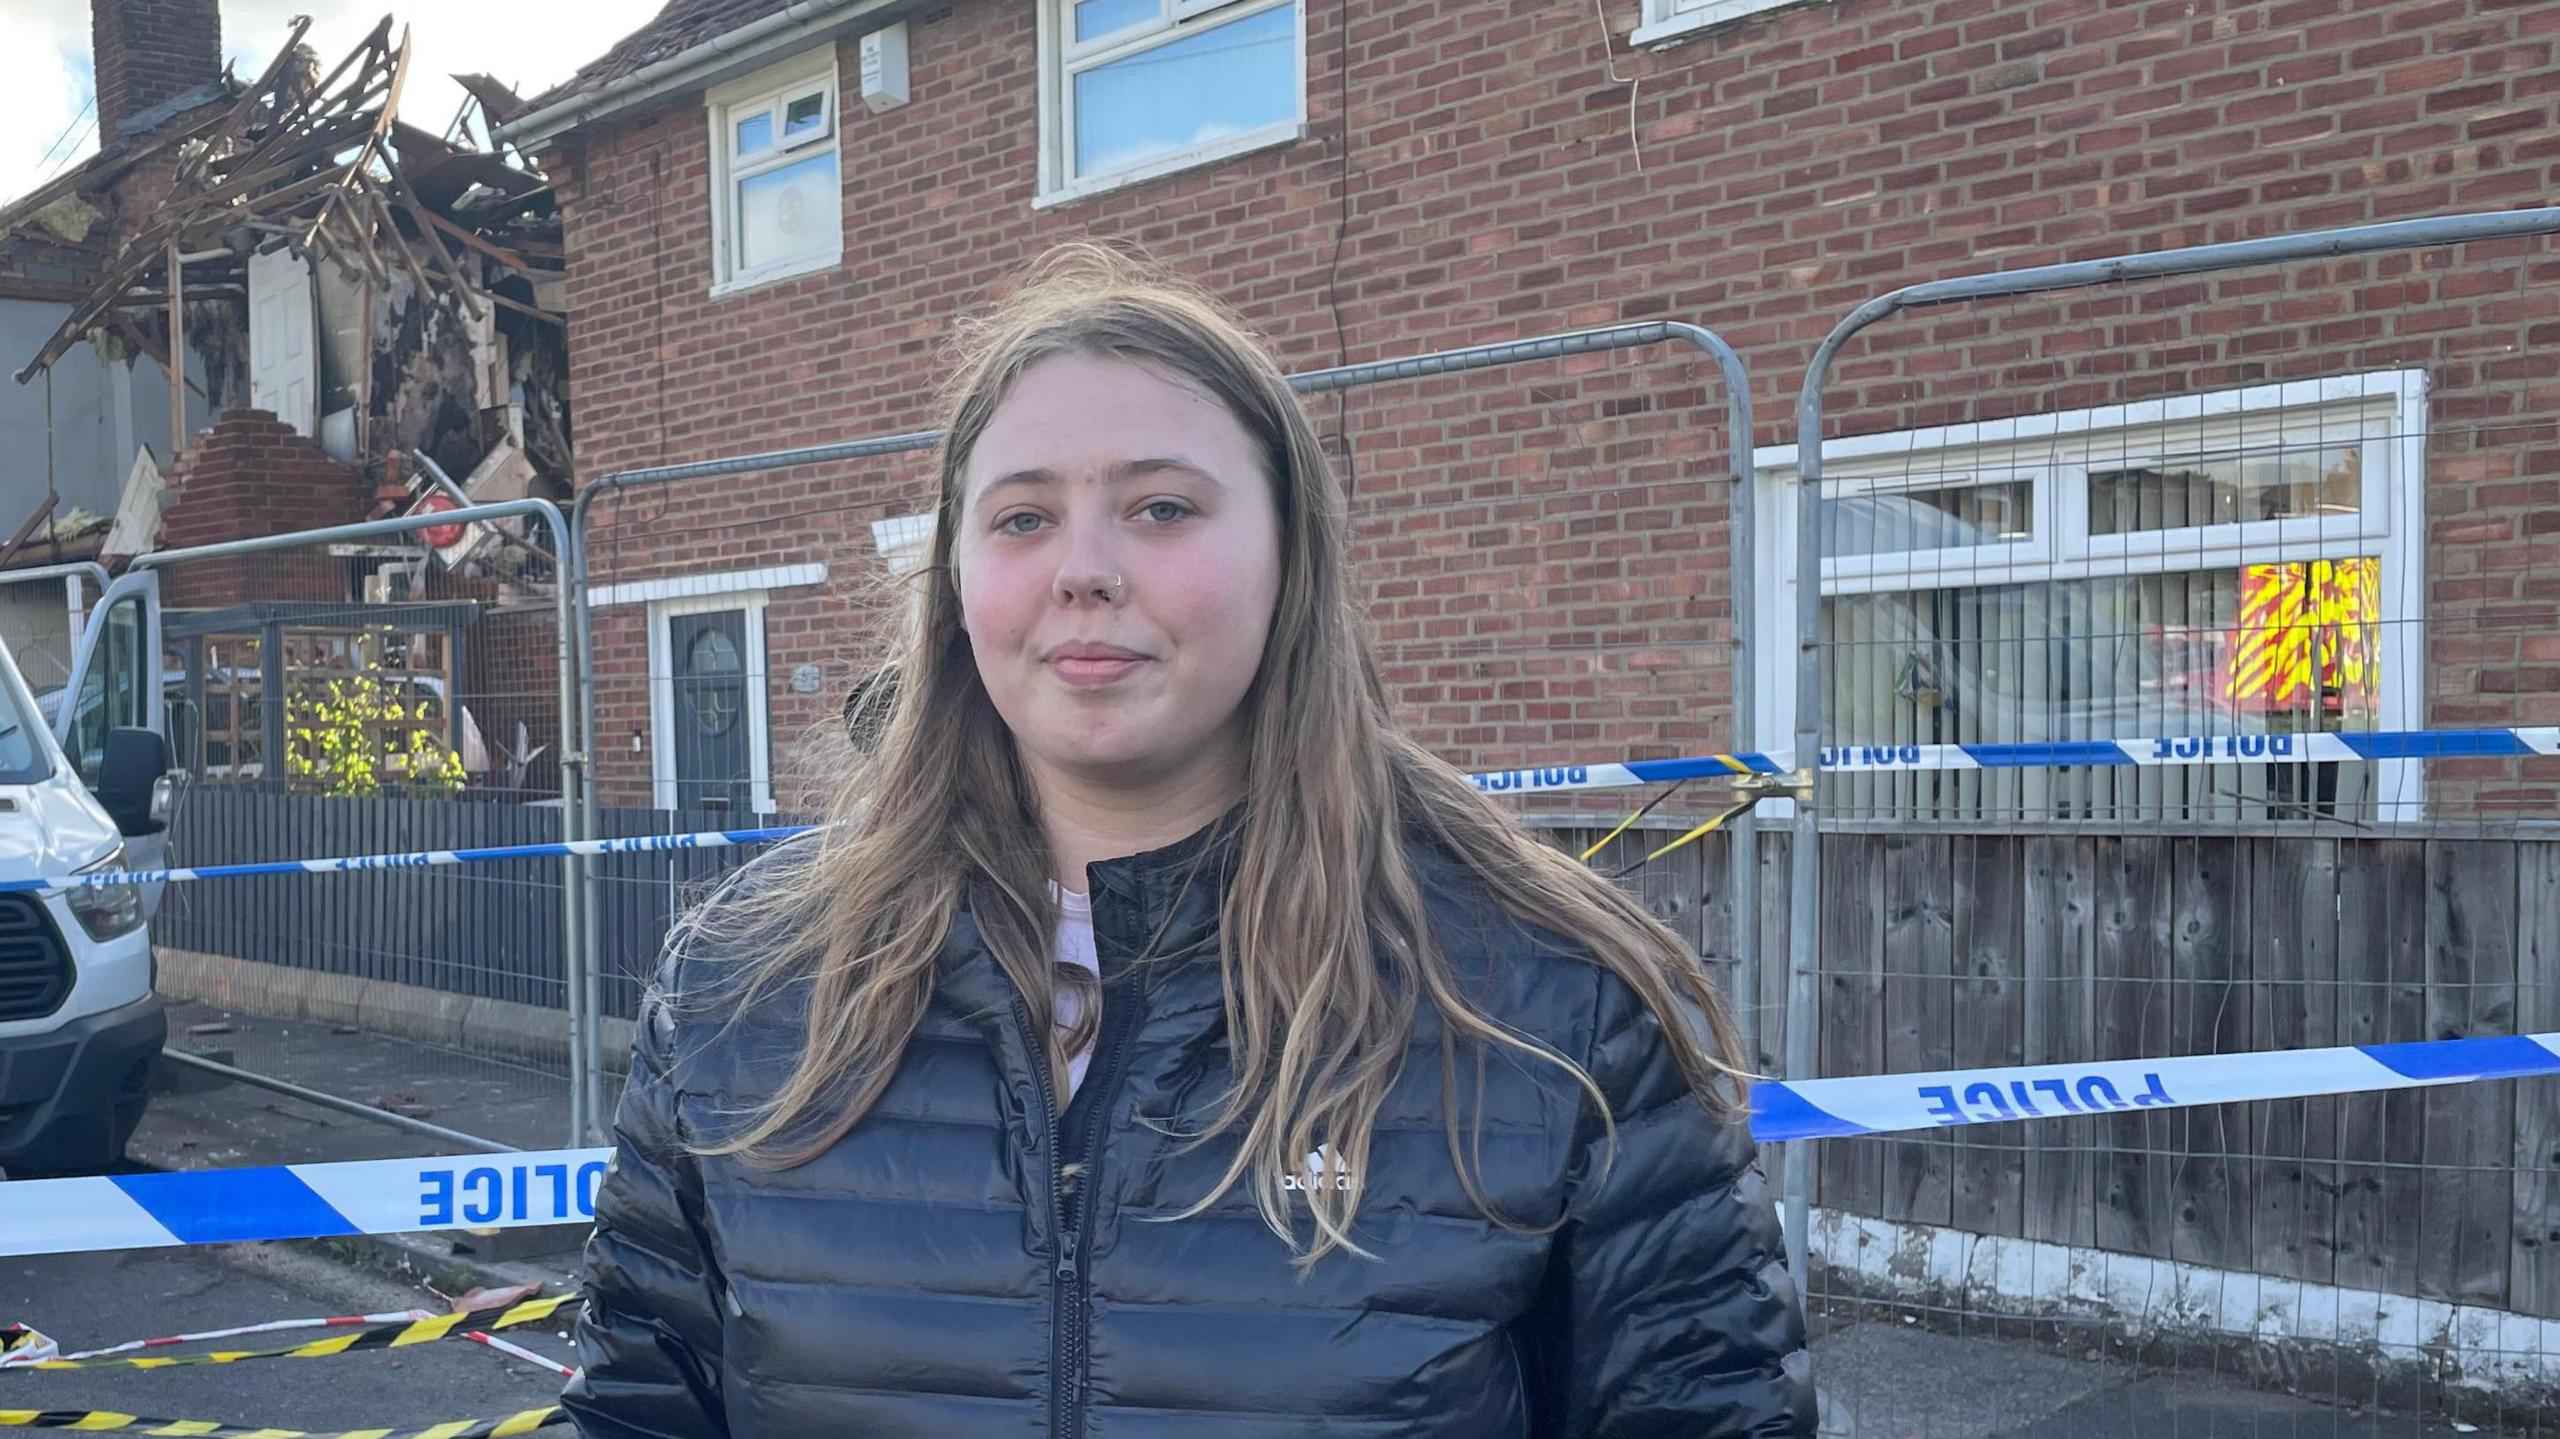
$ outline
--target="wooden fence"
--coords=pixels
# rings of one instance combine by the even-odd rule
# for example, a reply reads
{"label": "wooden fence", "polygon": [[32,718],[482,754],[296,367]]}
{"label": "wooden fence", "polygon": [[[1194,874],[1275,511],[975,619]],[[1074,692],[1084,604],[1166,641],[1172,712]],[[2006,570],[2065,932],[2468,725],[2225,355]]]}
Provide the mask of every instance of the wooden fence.
{"label": "wooden fence", "polygon": [[[2560,1031],[2560,838],[1920,833],[1826,833],[1817,994],[1820,1073],[1834,1075],[2280,1049]],[[2560,1081],[2528,1079],[2335,1098],[1971,1127],[1915,1137],[1826,1141],[1816,1147],[1817,1205],[1863,1215],[2560,1318]],[[1648,905],[1723,966],[1730,904],[1721,849],[1705,843],[1667,859],[1639,879]],[[1742,998],[1763,1074],[1784,1072],[1787,843],[1765,834],[1759,894],[1765,963]]]}
{"label": "wooden fence", "polygon": [[[1826,834],[1818,990],[1821,1073],[1850,1074],[2560,1031],[2560,839],[1903,832]],[[2543,1080],[1969,1128],[1920,1137],[1829,1141],[1817,1148],[1818,1205],[1861,1214],[2560,1318],[2560,1082]],[[543,1005],[562,1003],[557,861],[173,886],[156,931],[164,945]],[[555,840],[557,809],[451,801],[345,801],[206,788],[189,796],[174,840],[180,864]],[[1764,1074],[1784,1069],[1787,842],[1766,834],[1757,894],[1766,962],[1753,977],[1735,974],[1721,837],[1680,850],[1627,882],[1733,983]],[[738,852],[618,855],[602,861],[606,1013],[628,1015],[669,922]],[[604,832],[623,835],[719,828],[734,814],[609,810]]]}

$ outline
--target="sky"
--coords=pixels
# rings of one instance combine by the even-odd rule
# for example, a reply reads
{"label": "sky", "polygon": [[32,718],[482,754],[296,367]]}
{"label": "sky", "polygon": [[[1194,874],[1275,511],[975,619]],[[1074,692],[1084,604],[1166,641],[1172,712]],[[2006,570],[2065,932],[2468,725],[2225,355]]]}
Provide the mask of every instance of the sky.
{"label": "sky", "polygon": [[[664,0],[442,0],[403,9],[386,0],[223,0],[223,53],[243,82],[257,78],[284,39],[296,14],[314,18],[307,38],[326,73],[388,13],[411,27],[413,69],[400,106],[403,120],[442,134],[465,100],[450,74],[488,72],[527,97],[560,81],[651,17]],[[0,0],[0,203],[33,189],[52,174],[97,152],[88,6],[78,0]]]}

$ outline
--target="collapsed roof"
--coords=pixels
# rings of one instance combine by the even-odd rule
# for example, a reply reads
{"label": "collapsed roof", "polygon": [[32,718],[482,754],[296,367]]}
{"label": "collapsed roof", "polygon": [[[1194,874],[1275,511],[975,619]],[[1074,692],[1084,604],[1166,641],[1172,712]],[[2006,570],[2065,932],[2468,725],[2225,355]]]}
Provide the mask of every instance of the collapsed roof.
{"label": "collapsed roof", "polygon": [[[25,384],[100,330],[162,357],[153,318],[177,296],[240,290],[251,253],[285,242],[376,286],[388,287],[396,270],[421,294],[481,320],[497,308],[558,325],[529,285],[559,275],[564,265],[557,206],[546,179],[506,151],[476,150],[404,122],[398,113],[412,58],[406,30],[394,45],[388,16],[325,76],[303,40],[311,21],[299,17],[274,62],[229,105],[201,107],[117,157],[116,176],[157,157],[174,156],[174,177],[166,198],[119,245],[51,338],[15,376]],[[87,167],[0,210],[3,235],[105,177]],[[476,75],[471,90],[494,126],[513,97]],[[498,291],[507,276],[521,280],[514,297]]]}

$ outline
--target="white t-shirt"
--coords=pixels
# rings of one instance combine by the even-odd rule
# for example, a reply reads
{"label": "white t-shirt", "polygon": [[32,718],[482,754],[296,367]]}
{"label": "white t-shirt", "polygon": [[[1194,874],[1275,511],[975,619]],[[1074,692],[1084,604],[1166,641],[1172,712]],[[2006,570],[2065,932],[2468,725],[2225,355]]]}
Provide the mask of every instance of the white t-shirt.
{"label": "white t-shirt", "polygon": [[[1059,910],[1055,956],[1059,964],[1074,965],[1098,976],[1098,959],[1092,924],[1091,900],[1089,894],[1068,891],[1052,882],[1050,890]],[[1057,991],[1058,1012],[1054,1021],[1061,1032],[1071,1029],[1078,1019],[1076,994],[1063,988]],[[1093,1047],[1090,1041],[1071,1057],[1067,1098],[1071,1098],[1086,1072]]]}

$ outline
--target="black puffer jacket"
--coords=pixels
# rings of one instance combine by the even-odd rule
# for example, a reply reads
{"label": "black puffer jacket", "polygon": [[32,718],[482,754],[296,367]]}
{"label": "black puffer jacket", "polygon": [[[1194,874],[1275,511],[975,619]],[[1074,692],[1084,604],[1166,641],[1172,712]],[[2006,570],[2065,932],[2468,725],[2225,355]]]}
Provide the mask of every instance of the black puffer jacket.
{"label": "black puffer jacket", "polygon": [[[1104,1031],[1079,1095],[1095,1117],[1080,1196],[1060,1192],[1051,1080],[1030,1038],[1032,1017],[965,914],[955,924],[929,1012],[883,1100],[851,1134],[811,1164],[779,1173],[687,1154],[686,1140],[769,1091],[790,1064],[799,1021],[780,1006],[723,1032],[716,1016],[653,1003],[644,1022],[587,1260],[590,1303],[578,1335],[587,1368],[564,1399],[583,1434],[611,1439],[955,1439],[1005,1435],[1193,1439],[1361,1436],[1365,1439],[1659,1439],[1812,1434],[1813,1407],[1800,1312],[1764,1181],[1743,1127],[1712,1122],[1683,1087],[1652,1018],[1624,987],[1550,936],[1509,923],[1451,862],[1417,850],[1441,939],[1492,1015],[1584,1062],[1615,1107],[1619,1151],[1603,1174],[1604,1128],[1554,1066],[1495,1058],[1487,1064],[1481,1165],[1487,1192],[1513,1219],[1565,1221],[1544,1235],[1489,1224],[1468,1201],[1446,1148],[1436,1022],[1427,1011],[1376,1128],[1356,1236],[1376,1260],[1336,1251],[1304,1278],[1242,1192],[1193,1219],[1161,1222],[1205,1193],[1233,1149],[1216,1143],[1179,1154],[1164,1121],[1199,1113],[1229,1076],[1215,940],[1222,847],[1198,836],[1170,849],[1092,867],[1096,940],[1107,978],[1152,947],[1157,956],[1106,989]],[[660,987],[699,986],[716,955],[670,961]]]}

